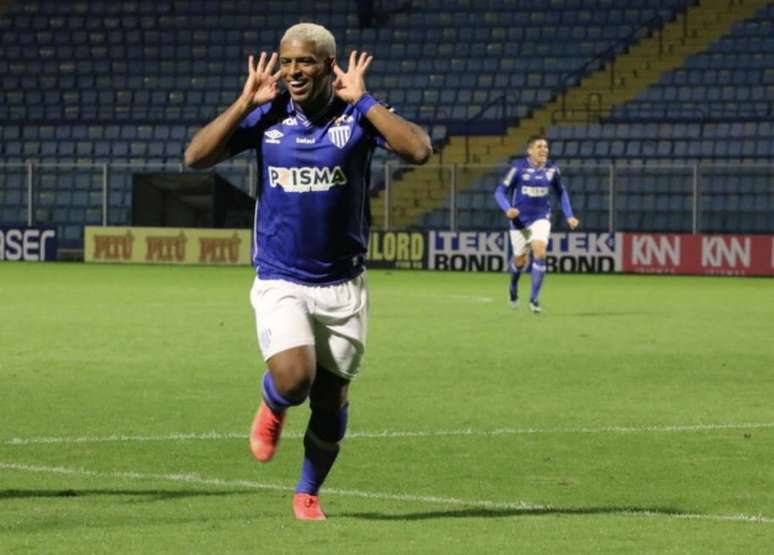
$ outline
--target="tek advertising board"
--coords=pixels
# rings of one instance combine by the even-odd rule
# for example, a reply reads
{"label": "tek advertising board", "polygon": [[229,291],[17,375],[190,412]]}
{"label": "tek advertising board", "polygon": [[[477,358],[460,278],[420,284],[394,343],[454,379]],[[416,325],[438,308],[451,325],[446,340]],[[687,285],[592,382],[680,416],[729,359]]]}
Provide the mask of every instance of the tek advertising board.
{"label": "tek advertising board", "polygon": [[57,259],[57,249],[58,245],[56,229],[48,227],[6,226],[0,225],[0,261],[53,261]]}
{"label": "tek advertising board", "polygon": [[496,232],[475,232],[429,231],[428,268],[433,270],[448,271],[487,271],[500,272],[505,270],[508,266],[509,243],[506,233],[500,231]]}
{"label": "tek advertising board", "polygon": [[[436,231],[428,233],[428,269],[445,271],[488,271],[501,272],[507,270],[512,253],[508,232],[456,232]],[[597,233],[552,233],[547,250],[547,264],[549,272],[598,273],[609,273],[621,270],[621,234]]]}
{"label": "tek advertising board", "polygon": [[89,262],[131,263],[193,264],[218,265],[251,265],[251,232],[247,229],[203,229],[181,228],[131,227],[106,227],[86,226],[84,236],[84,261]]}
{"label": "tek advertising board", "polygon": [[548,244],[546,260],[548,271],[556,273],[607,273],[620,272],[622,264],[622,251],[621,247],[622,233],[592,233],[552,233]]}

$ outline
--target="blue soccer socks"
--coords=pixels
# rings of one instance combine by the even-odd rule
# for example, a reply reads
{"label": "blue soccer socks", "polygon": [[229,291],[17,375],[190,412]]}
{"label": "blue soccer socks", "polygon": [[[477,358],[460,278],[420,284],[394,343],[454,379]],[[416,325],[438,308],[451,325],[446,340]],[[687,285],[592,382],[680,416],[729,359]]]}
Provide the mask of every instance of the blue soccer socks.
{"label": "blue soccer socks", "polygon": [[340,449],[340,442],[344,437],[346,430],[348,415],[348,403],[337,411],[317,410],[313,408],[304,439],[305,455],[300,479],[296,488],[296,493],[317,494],[335,461]]}
{"label": "blue soccer socks", "polygon": [[540,291],[546,270],[546,264],[544,260],[533,260],[531,270],[532,285],[531,292],[530,301],[537,302]]}
{"label": "blue soccer socks", "polygon": [[297,403],[292,403],[280,394],[277,390],[272,376],[270,372],[267,370],[263,377],[262,387],[263,391],[263,398],[269,408],[276,414],[282,414],[290,406]]}
{"label": "blue soccer socks", "polygon": [[512,261],[510,268],[510,278],[509,295],[509,299],[511,303],[515,303],[518,298],[518,285],[519,279],[521,275],[521,268],[515,266]]}

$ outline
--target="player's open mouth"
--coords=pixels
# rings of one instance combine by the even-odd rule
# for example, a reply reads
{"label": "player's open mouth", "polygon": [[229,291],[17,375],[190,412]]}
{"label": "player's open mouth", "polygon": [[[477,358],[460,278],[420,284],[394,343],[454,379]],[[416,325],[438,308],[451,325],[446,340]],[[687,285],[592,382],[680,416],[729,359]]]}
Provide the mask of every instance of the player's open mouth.
{"label": "player's open mouth", "polygon": [[292,80],[287,82],[289,88],[292,93],[296,95],[300,95],[305,93],[308,89],[310,81],[306,80]]}

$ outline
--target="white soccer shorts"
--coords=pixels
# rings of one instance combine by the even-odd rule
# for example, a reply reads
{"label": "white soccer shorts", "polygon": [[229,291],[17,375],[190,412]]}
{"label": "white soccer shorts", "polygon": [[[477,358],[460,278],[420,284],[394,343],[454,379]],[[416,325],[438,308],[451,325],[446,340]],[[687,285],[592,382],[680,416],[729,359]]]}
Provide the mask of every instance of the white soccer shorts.
{"label": "white soccer shorts", "polygon": [[510,236],[511,244],[514,256],[521,256],[526,254],[528,245],[533,241],[541,241],[547,244],[549,240],[551,227],[550,219],[538,219],[524,229],[510,229]]}
{"label": "white soccer shorts", "polygon": [[258,342],[265,361],[281,351],[304,345],[314,345],[318,365],[335,374],[349,380],[357,375],[365,349],[367,326],[368,297],[366,276],[364,271],[360,276],[344,283],[328,286],[306,286],[282,280],[262,280],[256,277],[250,292],[251,303],[255,312]]}

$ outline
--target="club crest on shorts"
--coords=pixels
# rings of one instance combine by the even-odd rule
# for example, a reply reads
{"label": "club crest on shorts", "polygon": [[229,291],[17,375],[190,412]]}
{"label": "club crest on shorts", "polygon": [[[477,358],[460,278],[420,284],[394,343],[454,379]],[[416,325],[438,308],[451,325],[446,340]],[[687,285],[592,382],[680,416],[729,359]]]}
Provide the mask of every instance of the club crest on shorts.
{"label": "club crest on shorts", "polygon": [[331,127],[328,131],[328,136],[331,142],[340,149],[343,149],[349,140],[351,133],[351,127],[346,125],[337,125]]}
{"label": "club crest on shorts", "polygon": [[262,349],[266,350],[270,347],[271,343],[271,329],[267,328],[262,331],[260,335],[259,342]]}

